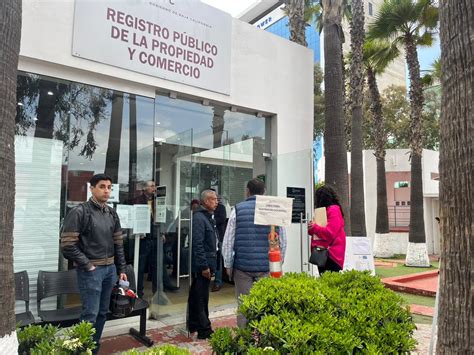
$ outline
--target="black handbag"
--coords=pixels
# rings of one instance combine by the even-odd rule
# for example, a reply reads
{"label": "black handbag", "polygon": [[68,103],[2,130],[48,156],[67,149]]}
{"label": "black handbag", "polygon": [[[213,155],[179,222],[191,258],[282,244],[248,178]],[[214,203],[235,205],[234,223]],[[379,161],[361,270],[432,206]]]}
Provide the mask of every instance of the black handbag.
{"label": "black handbag", "polygon": [[315,247],[312,252],[310,256],[309,261],[310,263],[319,267],[323,267],[326,265],[328,258],[328,249],[323,247]]}

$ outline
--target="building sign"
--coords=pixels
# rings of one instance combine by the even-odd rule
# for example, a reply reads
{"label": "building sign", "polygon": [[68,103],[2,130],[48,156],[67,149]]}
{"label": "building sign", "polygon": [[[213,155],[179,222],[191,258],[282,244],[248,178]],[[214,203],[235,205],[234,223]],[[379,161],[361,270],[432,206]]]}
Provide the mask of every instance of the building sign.
{"label": "building sign", "polygon": [[270,13],[256,21],[254,24],[254,26],[261,29],[265,29],[269,27],[280,20],[281,19],[286,16],[283,10],[284,6],[281,6],[270,12]]}
{"label": "building sign", "polygon": [[72,55],[161,78],[178,82],[225,94],[230,94],[231,56],[231,37],[232,19],[230,15],[198,1],[182,0],[104,0],[100,1],[76,0],[75,4]]}
{"label": "building sign", "polygon": [[293,198],[292,219],[291,223],[300,223],[301,219],[301,213],[304,219],[306,214],[305,205],[305,188],[291,187],[287,187],[287,198]]}

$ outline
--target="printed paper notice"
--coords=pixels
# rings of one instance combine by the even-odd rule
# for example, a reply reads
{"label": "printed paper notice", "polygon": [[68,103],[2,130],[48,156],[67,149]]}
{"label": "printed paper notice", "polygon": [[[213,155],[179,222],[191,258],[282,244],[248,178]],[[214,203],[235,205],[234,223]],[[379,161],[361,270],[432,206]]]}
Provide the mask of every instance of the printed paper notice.
{"label": "printed paper notice", "polygon": [[256,195],[256,203],[254,219],[254,224],[264,225],[287,226],[291,225],[293,198],[266,196]]}
{"label": "printed paper notice", "polygon": [[133,206],[127,205],[123,205],[119,204],[116,208],[117,215],[119,216],[121,227],[124,229],[129,229],[133,228]]}
{"label": "printed paper notice", "polygon": [[155,200],[155,223],[166,223],[166,208],[165,197],[157,197]]}
{"label": "printed paper notice", "polygon": [[150,207],[146,204],[141,205],[135,204],[137,205],[133,205],[133,234],[143,234],[150,233],[150,224],[151,220]]}

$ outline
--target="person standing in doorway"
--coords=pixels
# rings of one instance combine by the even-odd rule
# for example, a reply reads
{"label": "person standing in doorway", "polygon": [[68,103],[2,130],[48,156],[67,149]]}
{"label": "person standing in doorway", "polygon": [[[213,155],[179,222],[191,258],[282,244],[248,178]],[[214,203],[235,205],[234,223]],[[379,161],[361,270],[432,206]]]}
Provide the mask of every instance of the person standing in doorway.
{"label": "person standing in doorway", "polygon": [[223,265],[221,252],[222,244],[225,232],[227,215],[225,207],[222,203],[220,198],[218,195],[218,204],[216,209],[214,212],[214,218],[216,225],[218,237],[217,267],[215,275],[215,279],[213,284],[211,288],[211,292],[215,292],[219,291],[222,287],[223,279],[222,281],[223,271]]}
{"label": "person standing in doorway", "polygon": [[[240,296],[248,294],[254,282],[263,277],[269,276],[269,246],[268,235],[270,232],[270,226],[258,225],[254,224],[254,217],[256,201],[256,196],[265,194],[265,184],[260,179],[254,178],[247,183],[246,193],[247,197],[245,201],[238,203],[232,211],[229,218],[224,238],[222,249],[222,253],[224,260],[224,265],[229,278],[233,277],[235,285],[235,292],[237,299],[240,305]],[[280,248],[283,262],[287,244],[286,231],[284,228],[278,226],[277,231],[279,235]],[[241,314],[237,314],[237,325],[242,328],[247,324],[247,319]]]}
{"label": "person standing in doorway", "polygon": [[216,269],[217,261],[216,257],[217,247],[217,232],[215,223],[213,217],[213,213],[217,206],[217,197],[215,192],[211,190],[204,190],[201,195],[201,205],[193,214],[192,229],[193,227],[192,250],[192,282],[188,299],[187,329],[191,333],[198,332],[197,339],[206,339],[210,337],[213,332],[209,318],[209,312],[208,308],[209,298],[209,292],[211,277]]}
{"label": "person standing in doorway", "polygon": [[61,235],[61,247],[64,257],[73,262],[76,267],[78,283],[82,308],[80,319],[92,323],[96,331],[92,339],[97,343],[93,353],[97,354],[100,346],[99,342],[104,327],[109,306],[112,289],[117,280],[117,271],[120,279],[126,281],[127,277],[125,273],[126,265],[123,246],[123,237],[119,219],[115,211],[106,204],[112,191],[112,181],[110,177],[104,174],[95,174],[90,181],[90,190],[92,197],[86,202],[72,209],[65,218]]}

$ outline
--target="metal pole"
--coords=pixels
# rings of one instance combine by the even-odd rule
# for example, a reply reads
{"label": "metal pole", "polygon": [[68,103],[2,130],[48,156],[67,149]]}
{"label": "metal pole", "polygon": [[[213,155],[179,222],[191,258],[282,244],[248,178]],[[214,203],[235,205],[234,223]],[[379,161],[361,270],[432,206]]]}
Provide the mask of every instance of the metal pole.
{"label": "metal pole", "polygon": [[301,272],[303,272],[304,264],[303,260],[304,256],[303,244],[305,239],[303,233],[303,213],[300,213],[300,239],[301,243],[300,248],[300,257],[301,263],[300,261],[301,267]]}
{"label": "metal pole", "polygon": [[139,234],[135,234],[134,237],[135,241],[134,252],[134,269],[135,279],[138,285],[138,276],[139,262],[140,262],[139,258],[140,238],[141,235]]}
{"label": "metal pole", "polygon": [[180,263],[181,241],[180,243],[181,235],[181,211],[179,208],[178,213],[178,225],[177,244],[177,268],[176,283],[177,287],[180,287]]}
{"label": "metal pole", "polygon": [[193,221],[193,214],[191,209],[190,212],[190,217],[189,222],[190,220],[189,233],[188,241],[189,247],[188,245],[189,252],[188,258],[189,256],[188,263],[189,285],[191,288],[192,278],[192,241]]}

